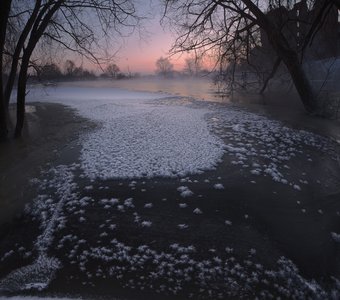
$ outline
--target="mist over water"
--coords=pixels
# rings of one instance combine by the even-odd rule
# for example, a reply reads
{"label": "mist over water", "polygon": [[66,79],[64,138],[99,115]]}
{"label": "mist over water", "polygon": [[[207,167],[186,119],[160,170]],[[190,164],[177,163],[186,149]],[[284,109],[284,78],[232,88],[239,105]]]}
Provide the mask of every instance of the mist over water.
{"label": "mist over water", "polygon": [[217,93],[218,91],[217,87],[213,84],[212,79],[207,77],[202,77],[200,78],[175,78],[171,79],[153,78],[128,79],[126,80],[102,80],[86,81],[62,83],[62,85],[69,86],[103,88],[109,88],[111,87],[124,89],[133,91],[137,91],[161,93],[166,93],[179,96],[190,97],[200,100],[219,102],[228,102],[228,98],[225,96],[223,97]]}
{"label": "mist over water", "polygon": [[64,87],[91,88],[97,88],[102,90],[107,90],[114,88],[137,92],[165,93],[174,96],[189,97],[201,101],[239,104],[246,107],[256,105],[252,108],[263,110],[266,106],[266,110],[276,111],[277,109],[281,110],[283,108],[289,111],[296,110],[303,111],[303,107],[295,91],[291,89],[287,90],[269,89],[265,94],[261,95],[257,92],[252,92],[240,89],[232,93],[228,93],[224,90],[215,85],[211,77],[181,78],[142,77],[144,78],[115,80],[105,79],[79,81],[65,82],[58,83],[57,86]]}

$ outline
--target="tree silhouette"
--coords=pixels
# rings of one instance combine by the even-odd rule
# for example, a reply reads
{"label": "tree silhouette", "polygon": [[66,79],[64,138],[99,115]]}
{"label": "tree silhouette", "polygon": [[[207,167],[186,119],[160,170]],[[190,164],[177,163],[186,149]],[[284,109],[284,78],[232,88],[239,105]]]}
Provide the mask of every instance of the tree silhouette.
{"label": "tree silhouette", "polygon": [[[302,66],[301,59],[305,47],[310,44],[312,40],[334,5],[339,5],[339,0],[309,0],[310,5],[315,9],[308,22],[300,20],[300,15],[293,18],[280,18],[290,7],[293,1],[271,0],[264,2],[248,0],[215,0],[211,1],[189,0],[166,0],[164,17],[168,19],[171,25],[177,27],[179,34],[172,51],[174,53],[192,51],[215,52],[219,65],[227,64],[233,61],[237,63],[240,59],[248,61],[252,49],[261,46],[261,35],[265,35],[277,58],[274,67],[281,62],[286,66],[302,102],[306,110],[311,113],[318,113],[320,108],[317,100],[317,96],[307,75]],[[307,26],[309,30],[303,42],[296,47],[296,43],[292,41],[287,34],[287,27],[298,22]],[[268,9],[275,10],[275,14],[268,14]]]}
{"label": "tree silhouette", "polygon": [[173,65],[168,58],[166,58],[160,57],[156,62],[156,73],[161,76],[166,77],[170,77],[173,73]]}
{"label": "tree silhouette", "polygon": [[8,130],[7,127],[7,122],[6,109],[4,100],[3,83],[3,58],[4,48],[6,36],[6,32],[8,20],[11,4],[11,0],[4,0],[0,2],[0,68],[1,72],[0,81],[0,141],[5,140],[7,137]]}
{"label": "tree silhouette", "polygon": [[66,60],[65,64],[64,65],[64,72],[67,77],[73,77],[74,75],[75,70],[76,66],[73,60]]}
{"label": "tree silhouette", "polygon": [[119,67],[116,64],[112,63],[114,64],[110,64],[106,67],[105,72],[107,75],[109,77],[113,79],[117,79],[117,76],[120,71]]}
{"label": "tree silhouette", "polygon": [[[0,98],[0,136],[5,138],[7,134],[6,122],[5,117],[17,72],[18,74],[17,99],[17,121],[15,132],[16,137],[20,137],[24,123],[26,86],[30,61],[38,43],[43,41],[50,45],[57,44],[68,50],[79,54],[96,63],[100,63],[98,55],[94,49],[100,49],[97,27],[92,26],[92,22],[96,21],[100,26],[104,35],[121,34],[121,29],[135,27],[138,23],[140,18],[136,15],[136,11],[132,0],[119,1],[103,0],[38,0],[32,1],[6,0],[1,2],[1,11],[0,16],[1,20],[0,39],[1,63],[5,52],[11,61],[11,66],[5,90],[2,89],[3,85],[1,83]],[[12,40],[13,45],[5,50],[7,36],[11,35],[8,28],[16,30]],[[4,75],[4,71],[1,65],[1,79]],[[86,17],[91,14],[91,18]]]}

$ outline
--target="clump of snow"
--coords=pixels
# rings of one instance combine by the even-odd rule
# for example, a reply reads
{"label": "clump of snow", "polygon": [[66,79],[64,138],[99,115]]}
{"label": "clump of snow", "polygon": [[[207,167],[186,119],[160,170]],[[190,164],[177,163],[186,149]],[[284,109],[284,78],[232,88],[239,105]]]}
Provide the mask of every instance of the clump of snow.
{"label": "clump of snow", "polygon": [[233,248],[227,247],[226,246],[225,251],[229,254],[233,253],[234,249],[233,251]]}
{"label": "clump of snow", "polygon": [[179,191],[181,196],[182,197],[184,198],[189,197],[193,195],[193,192],[186,186],[181,186],[177,188],[177,191]]}
{"label": "clump of snow", "polygon": [[232,224],[232,222],[228,220],[225,220],[225,224],[229,226],[233,225]]}
{"label": "clump of snow", "polygon": [[9,257],[13,255],[15,253],[14,250],[11,250],[7,252],[2,256],[0,261],[4,261],[5,260]]}
{"label": "clump of snow", "polygon": [[193,211],[194,214],[201,214],[204,213],[200,210],[202,209],[197,208],[196,207]]}
{"label": "clump of snow", "polygon": [[93,190],[93,185],[88,185],[90,186],[85,186],[85,188],[83,189],[88,190]]}
{"label": "clump of snow", "polygon": [[251,255],[255,255],[257,253],[256,249],[252,248],[249,250],[249,254]]}
{"label": "clump of snow", "polygon": [[152,223],[151,221],[142,221],[141,224],[142,227],[151,227]]}
{"label": "clump of snow", "polygon": [[124,205],[118,205],[117,208],[117,210],[121,212],[125,212],[125,210]]}
{"label": "clump of snow", "polygon": [[186,224],[179,224],[176,226],[180,229],[187,229],[189,226]]}
{"label": "clump of snow", "polygon": [[135,207],[133,203],[133,198],[129,198],[124,201],[124,206],[125,206],[129,208],[134,208]]}
{"label": "clump of snow", "polygon": [[146,203],[144,206],[144,208],[152,208],[153,206],[153,204],[151,203]]}
{"label": "clump of snow", "polygon": [[340,234],[334,233],[336,232],[331,232],[331,236],[335,242],[340,243]]}
{"label": "clump of snow", "polygon": [[293,188],[299,191],[301,191],[301,187],[299,185],[295,184],[294,186],[293,184]]}
{"label": "clump of snow", "polygon": [[115,224],[110,224],[109,227],[110,230],[115,230],[117,227],[117,225]]}
{"label": "clump of snow", "polygon": [[179,207],[182,208],[186,208],[188,206],[187,203],[179,203]]}
{"label": "clump of snow", "polygon": [[219,183],[215,184],[214,183],[214,188],[218,190],[223,190],[224,188],[223,184]]}

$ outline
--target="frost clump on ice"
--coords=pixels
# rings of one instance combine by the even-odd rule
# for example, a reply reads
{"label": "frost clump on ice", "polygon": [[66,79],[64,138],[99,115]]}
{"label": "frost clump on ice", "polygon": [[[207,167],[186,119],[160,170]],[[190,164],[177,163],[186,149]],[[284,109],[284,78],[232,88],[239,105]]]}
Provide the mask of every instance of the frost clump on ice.
{"label": "frost clump on ice", "polygon": [[193,213],[196,214],[202,214],[203,213],[201,209],[197,208],[193,210]]}
{"label": "frost clump on ice", "polygon": [[[288,171],[292,168],[287,164],[292,163],[294,159],[302,160],[304,168],[308,168],[313,160],[310,156],[308,149],[313,149],[321,154],[325,153],[336,161],[336,150],[332,142],[327,138],[302,130],[296,130],[285,126],[281,122],[272,120],[260,115],[242,110],[228,107],[228,109],[221,109],[217,112],[212,113],[209,119],[209,125],[212,131],[222,138],[225,144],[225,150],[231,158],[231,164],[246,170],[253,176],[269,176],[273,181],[290,186],[299,192],[302,188],[297,184]],[[305,184],[309,184],[303,177],[299,181]],[[303,171],[302,175],[307,174]]]}
{"label": "frost clump on ice", "polygon": [[219,183],[218,183],[214,185],[214,188],[218,190],[223,190],[224,188],[223,184]]}
{"label": "frost clump on ice", "polygon": [[186,186],[181,186],[177,188],[177,191],[180,192],[181,197],[185,198],[188,197],[192,196],[194,193]]}
{"label": "frost clump on ice", "polygon": [[335,242],[340,243],[340,234],[334,233],[336,232],[331,232],[331,236]]}

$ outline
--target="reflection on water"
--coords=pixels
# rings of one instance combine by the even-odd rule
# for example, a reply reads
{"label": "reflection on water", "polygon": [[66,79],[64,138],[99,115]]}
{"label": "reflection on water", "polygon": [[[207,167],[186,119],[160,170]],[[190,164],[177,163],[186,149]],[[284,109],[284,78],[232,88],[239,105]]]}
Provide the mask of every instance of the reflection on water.
{"label": "reflection on water", "polygon": [[76,87],[109,88],[111,87],[124,89],[124,90],[161,93],[165,93],[178,96],[191,97],[200,100],[224,103],[236,103],[248,106],[250,104],[269,104],[282,106],[282,104],[286,107],[291,105],[296,106],[296,100],[285,93],[278,95],[279,94],[268,93],[263,96],[256,92],[236,91],[230,95],[226,95],[219,92],[218,87],[214,85],[212,79],[208,77],[192,78],[183,78],[163,79],[155,77],[149,77],[151,78],[146,78],[119,80],[114,80],[104,79],[88,81],[77,81],[60,83],[59,85],[69,87]]}
{"label": "reflection on water", "polygon": [[219,102],[228,102],[229,99],[218,94],[218,90],[210,78],[197,78],[193,79],[189,78],[185,79],[171,79],[149,78],[139,78],[141,79],[119,80],[105,80],[87,81],[63,83],[63,85],[70,86],[89,87],[104,88],[113,87],[136,91],[151,92],[158,92],[167,93],[180,96],[191,97],[201,100]]}

